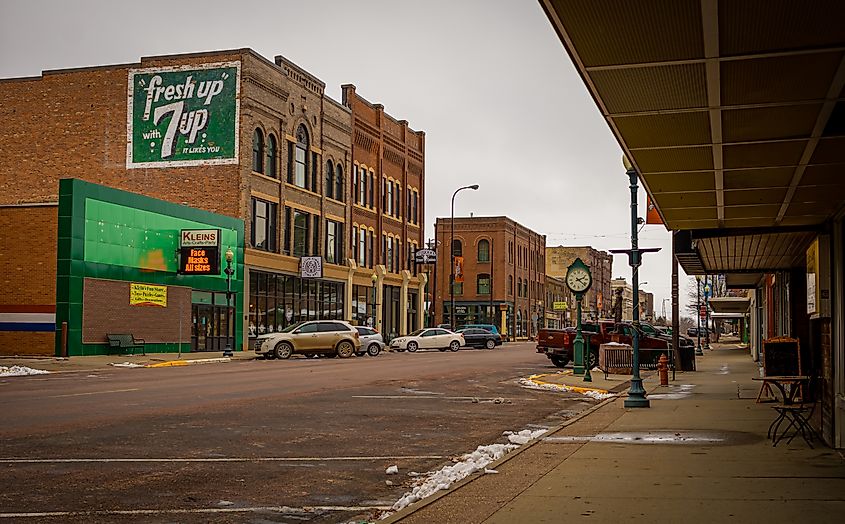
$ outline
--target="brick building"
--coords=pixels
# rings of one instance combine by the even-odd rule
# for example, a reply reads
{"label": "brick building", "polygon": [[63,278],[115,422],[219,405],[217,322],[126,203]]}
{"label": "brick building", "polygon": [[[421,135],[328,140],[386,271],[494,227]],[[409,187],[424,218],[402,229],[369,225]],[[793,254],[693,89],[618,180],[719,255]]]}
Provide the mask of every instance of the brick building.
{"label": "brick building", "polygon": [[546,248],[546,273],[557,278],[565,278],[568,267],[573,263],[576,258],[580,258],[590,269],[593,280],[592,286],[583,298],[582,307],[582,318],[591,319],[610,316],[610,310],[612,306],[611,298],[612,254],[586,246],[557,246]]}
{"label": "brick building", "polygon": [[575,305],[574,296],[566,284],[565,279],[553,277],[547,274],[546,277],[546,298],[544,324],[545,327],[556,328],[562,328],[571,325],[571,321],[575,318],[573,313]]}
{"label": "brick building", "polygon": [[422,324],[423,284],[416,275],[412,254],[423,244],[425,133],[412,131],[405,120],[396,120],[386,113],[381,104],[372,104],[357,94],[355,85],[343,85],[343,106],[351,108],[353,117],[351,223],[351,258],[366,278],[361,282],[353,282],[353,317],[362,322],[371,317],[365,313],[372,308],[372,275],[378,292],[374,302],[380,305],[374,319],[379,329],[389,338],[412,331]]}
{"label": "brick building", "polygon": [[[59,352],[59,309],[69,290],[56,286],[56,275],[67,275],[80,302],[69,310],[72,334],[81,334],[69,347],[78,354],[104,351],[104,332],[82,339],[85,289],[97,289],[98,270],[112,278],[163,283],[173,295],[183,286],[192,290],[187,319],[191,350],[220,350],[233,324],[237,348],[245,348],[249,336],[278,330],[301,319],[330,318],[378,322],[384,315],[373,303],[391,308],[395,297],[409,314],[390,317],[398,333],[418,327],[424,281],[408,272],[407,256],[389,261],[387,250],[371,241],[365,265],[351,252],[357,245],[356,223],[392,235],[402,252],[421,243],[424,188],[424,136],[358,97],[351,86],[344,86],[344,104],[329,98],[320,80],[280,55],[271,62],[248,48],[226,51],[141,58],[140,63],[50,71],[38,77],[0,80],[0,116],[7,130],[0,139],[0,222],[4,225],[0,256],[10,269],[2,279],[0,311],[0,352],[49,353]],[[98,200],[96,185],[68,185],[86,197],[71,212],[77,218],[88,211],[84,202],[114,200],[155,213],[160,227],[223,227],[221,251],[234,250],[234,306],[228,307],[218,294],[225,289],[209,277],[172,275],[176,246],[158,246],[161,264],[149,264],[151,239],[165,233],[145,227],[137,214],[126,212],[121,227],[141,235],[118,240],[145,260],[111,259],[106,265],[131,269],[124,276],[96,265],[96,232],[84,220],[64,233],[87,240],[76,254],[61,239],[59,179],[72,179],[120,190]],[[372,184],[368,194],[376,210],[369,222],[360,217],[365,207],[354,205],[352,173],[362,164],[378,178],[387,173],[401,185],[389,226],[381,221],[383,187]],[[164,351],[181,349],[183,342],[153,334],[151,341]],[[200,211],[199,215],[158,204],[160,200]],[[76,260],[74,275],[62,271],[62,260]],[[376,300],[352,294],[364,288],[375,292]],[[140,335],[148,328],[139,320],[132,328]],[[376,146],[369,145],[374,133],[379,139]],[[383,286],[393,286],[386,300]]]}
{"label": "brick building", "polygon": [[[538,234],[506,217],[463,217],[454,219],[454,255],[461,262],[462,283],[457,276],[454,290],[455,322],[457,326],[467,323],[494,323],[500,331],[514,338],[527,338],[534,335],[545,313],[545,236]],[[436,269],[435,300],[435,323],[450,323],[450,295],[449,288],[450,274],[449,249],[451,231],[450,218],[437,218],[435,225],[435,237],[440,248]]]}

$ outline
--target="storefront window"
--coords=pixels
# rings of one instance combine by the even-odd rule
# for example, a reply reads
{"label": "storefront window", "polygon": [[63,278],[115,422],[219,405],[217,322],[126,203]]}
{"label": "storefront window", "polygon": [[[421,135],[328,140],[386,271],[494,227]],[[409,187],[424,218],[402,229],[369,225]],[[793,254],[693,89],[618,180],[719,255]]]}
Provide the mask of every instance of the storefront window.
{"label": "storefront window", "polygon": [[339,320],[343,318],[344,283],[323,280],[304,280],[296,276],[269,273],[252,270],[250,274],[249,333],[253,337],[263,333],[278,332],[293,323],[306,320],[329,319]]}

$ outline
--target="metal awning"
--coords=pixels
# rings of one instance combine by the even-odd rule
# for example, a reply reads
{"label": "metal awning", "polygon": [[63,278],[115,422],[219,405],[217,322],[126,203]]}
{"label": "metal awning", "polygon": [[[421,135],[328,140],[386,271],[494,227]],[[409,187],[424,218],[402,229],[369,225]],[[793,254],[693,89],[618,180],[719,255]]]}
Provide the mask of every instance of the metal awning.
{"label": "metal awning", "polygon": [[708,303],[713,313],[721,315],[732,314],[744,314],[748,312],[751,300],[746,297],[713,297],[708,300]]}
{"label": "metal awning", "polygon": [[[603,115],[640,177],[668,230],[716,230],[682,264],[688,273],[698,273],[697,265],[708,271],[767,270],[772,258],[756,256],[757,246],[789,258],[768,244],[803,242],[845,204],[845,2],[834,0],[799,2],[760,0],[726,1],[712,0],[541,0],[542,6]],[[772,228],[803,228],[807,235],[779,230],[771,234]]]}

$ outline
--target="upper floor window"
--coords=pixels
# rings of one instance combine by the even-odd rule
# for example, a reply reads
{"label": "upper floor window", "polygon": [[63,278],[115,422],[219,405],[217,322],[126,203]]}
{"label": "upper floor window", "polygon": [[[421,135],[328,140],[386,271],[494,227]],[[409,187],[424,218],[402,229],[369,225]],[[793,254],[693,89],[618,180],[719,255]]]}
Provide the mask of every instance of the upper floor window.
{"label": "upper floor window", "polygon": [[277,204],[254,198],[252,200],[252,214],[251,245],[256,249],[268,251],[277,251],[276,240],[277,229],[276,224]]}
{"label": "upper floor window", "polygon": [[343,169],[340,163],[338,163],[335,168],[335,186],[334,197],[336,200],[345,201],[344,190]]}
{"label": "upper floor window", "polygon": [[491,289],[490,274],[479,274],[477,277],[477,295],[490,295]]}
{"label": "upper floor window", "polygon": [[334,177],[334,166],[331,160],[326,161],[325,176],[325,195],[329,198],[335,198],[334,195],[335,182]]}
{"label": "upper floor window", "polygon": [[462,244],[461,240],[457,239],[455,239],[452,243],[452,256],[458,257],[463,256],[462,249]]}
{"label": "upper floor window", "polygon": [[387,206],[385,212],[389,215],[394,215],[393,208],[393,184],[387,180],[386,186],[387,190],[386,199]]}
{"label": "upper floor window", "polygon": [[358,265],[361,267],[367,267],[367,229],[363,227],[359,228],[358,247]]}
{"label": "upper floor window", "polygon": [[325,253],[326,261],[330,263],[339,264],[343,264],[343,224],[330,220],[326,220],[326,240]]}
{"label": "upper floor window", "polygon": [[277,155],[277,140],[274,134],[270,133],[268,137],[266,152],[266,175],[273,178],[277,177],[276,161]]}
{"label": "upper floor window", "polygon": [[260,128],[256,128],[254,132],[253,139],[252,171],[259,173],[264,173],[264,168],[263,160],[264,154],[264,135]]}
{"label": "upper floor window", "polygon": [[397,217],[397,218],[401,217],[401,210],[400,205],[402,200],[401,197],[401,186],[397,181],[394,185],[394,203],[393,216]]}
{"label": "upper floor window", "polygon": [[479,241],[477,251],[477,256],[478,262],[490,262],[490,244],[487,239],[483,239]]}
{"label": "upper floor window", "polygon": [[358,187],[359,190],[357,203],[362,206],[367,206],[367,171],[363,166],[359,167],[358,180],[359,178]]}
{"label": "upper floor window", "polygon": [[299,187],[306,188],[307,180],[307,154],[309,147],[309,140],[308,133],[304,125],[301,124],[297,129],[296,138],[296,143],[294,147],[293,176],[293,184]]}
{"label": "upper floor window", "polygon": [[509,275],[508,277],[507,286],[508,291],[507,291],[509,296],[512,296],[514,291],[513,286],[513,276]]}

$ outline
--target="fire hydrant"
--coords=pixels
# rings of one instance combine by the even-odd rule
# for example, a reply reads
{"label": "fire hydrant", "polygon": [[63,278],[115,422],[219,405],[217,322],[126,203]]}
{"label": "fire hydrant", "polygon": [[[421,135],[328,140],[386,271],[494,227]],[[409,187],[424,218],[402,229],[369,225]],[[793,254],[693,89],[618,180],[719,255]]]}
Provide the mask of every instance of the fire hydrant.
{"label": "fire hydrant", "polygon": [[668,359],[666,354],[661,354],[658,363],[658,370],[660,382],[660,386],[669,386],[668,371]]}

